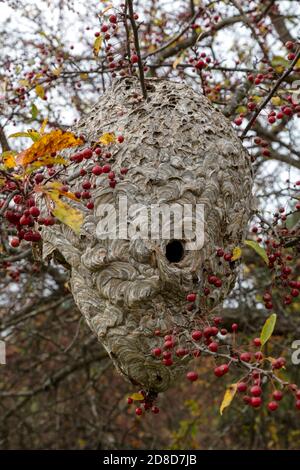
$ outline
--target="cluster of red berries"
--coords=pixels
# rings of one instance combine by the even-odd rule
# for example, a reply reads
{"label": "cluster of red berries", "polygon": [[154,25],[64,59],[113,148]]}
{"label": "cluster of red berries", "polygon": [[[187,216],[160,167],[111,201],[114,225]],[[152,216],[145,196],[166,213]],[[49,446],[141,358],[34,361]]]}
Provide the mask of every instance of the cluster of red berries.
{"label": "cluster of red berries", "polygon": [[[261,378],[259,372],[255,371],[249,377],[248,382],[242,381],[238,382],[237,387],[237,391],[241,394],[245,394],[243,397],[243,402],[250,406],[254,408],[260,408],[263,403],[263,390],[261,384]],[[268,410],[272,412],[276,411],[278,408],[280,403],[284,396],[284,392],[290,392],[294,395],[295,399],[295,407],[300,410],[300,392],[295,384],[288,384],[283,391],[276,389],[272,391],[268,401],[267,406]]]}
{"label": "cluster of red berries", "polygon": [[[60,168],[54,166],[51,163],[44,168],[36,172],[32,172],[26,180],[16,178],[7,171],[7,178],[1,189],[0,211],[7,223],[9,232],[12,235],[10,239],[10,246],[13,248],[18,248],[22,240],[34,243],[41,241],[40,226],[48,226],[53,225],[57,222],[49,207],[49,212],[47,216],[41,216],[39,208],[36,206],[35,197],[37,189],[36,185],[42,185],[51,182],[59,172]],[[89,175],[93,176],[106,175],[110,187],[114,188],[117,183],[117,176],[111,167],[113,157],[112,152],[104,151],[99,144],[94,147],[88,147],[75,154],[70,157],[71,165],[76,165],[88,160],[94,161],[94,165],[90,168],[86,169],[82,167],[79,172],[80,177],[87,176],[81,184],[81,190],[76,191],[74,195],[78,200],[86,201],[86,206],[89,210],[94,208],[91,191],[96,186],[95,182],[89,179]],[[61,196],[69,191],[67,183],[62,181],[60,192]],[[126,167],[120,169],[119,179],[123,179],[128,170]],[[124,141],[124,135],[119,135],[115,140],[121,145]],[[57,152],[52,152],[51,157],[55,157]],[[101,159],[104,161],[100,164]]]}
{"label": "cluster of red berries", "polygon": [[137,398],[134,393],[133,397],[128,397],[127,400],[127,405],[131,405],[135,402],[133,401],[138,401],[140,405],[136,407],[135,412],[136,415],[139,416],[143,415],[143,413],[147,412],[151,412],[156,415],[160,412],[160,411],[159,407],[155,405],[155,401],[157,397],[157,395],[152,393],[148,393],[144,390],[140,390],[137,395]]}

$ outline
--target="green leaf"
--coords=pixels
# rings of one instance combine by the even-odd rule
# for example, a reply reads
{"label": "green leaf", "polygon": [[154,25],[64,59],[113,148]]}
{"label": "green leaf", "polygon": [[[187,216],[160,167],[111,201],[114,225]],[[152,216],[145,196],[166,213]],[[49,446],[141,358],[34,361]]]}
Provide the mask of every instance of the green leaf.
{"label": "green leaf", "polygon": [[270,338],[274,330],[277,318],[277,316],[276,314],[272,314],[266,321],[262,329],[260,337],[262,347]]}
{"label": "green leaf", "polygon": [[269,262],[267,254],[264,248],[261,247],[257,242],[250,240],[245,240],[244,244],[252,248],[264,261],[268,266]]}
{"label": "green leaf", "polygon": [[31,108],[31,116],[32,120],[35,120],[36,119],[39,112],[38,108],[37,107],[34,103],[32,103]]}

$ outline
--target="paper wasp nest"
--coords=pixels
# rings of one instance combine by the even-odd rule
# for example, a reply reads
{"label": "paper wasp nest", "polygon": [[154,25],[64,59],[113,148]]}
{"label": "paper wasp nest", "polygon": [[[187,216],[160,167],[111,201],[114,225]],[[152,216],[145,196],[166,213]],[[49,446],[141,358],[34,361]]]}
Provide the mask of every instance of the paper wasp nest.
{"label": "paper wasp nest", "polygon": [[[117,368],[131,383],[153,392],[165,391],[185,368],[188,358],[176,359],[170,368],[162,364],[162,359],[151,356],[151,349],[158,346],[160,339],[153,333],[160,329],[162,337],[180,328],[185,329],[195,314],[186,310],[186,294],[192,292],[197,293],[200,304],[208,274],[215,274],[223,280],[222,288],[212,289],[208,299],[211,308],[221,302],[234,285],[235,275],[233,267],[216,256],[216,248],[222,248],[228,253],[241,244],[251,210],[251,194],[252,180],[250,158],[231,126],[230,122],[203,97],[186,85],[163,80],[147,80],[148,100],[141,99],[140,84],[136,78],[123,78],[115,82],[100,99],[97,105],[73,128],[74,133],[86,136],[86,146],[92,145],[105,133],[123,134],[125,140],[123,144],[113,144],[109,149],[112,153],[111,164],[117,176],[116,188],[109,187],[107,175],[93,176],[89,179],[97,185],[91,194],[95,205],[94,210],[88,210],[82,205],[84,220],[80,237],[62,223],[43,229],[44,249],[45,256],[56,250],[65,258],[71,269],[71,287],[75,301],[91,329],[105,347]],[[154,239],[128,238],[102,239],[99,224],[103,218],[102,205],[110,204],[117,208],[120,196],[127,199],[128,206],[138,203],[148,207],[154,204],[204,205],[204,245],[198,249],[188,250],[186,238]],[[67,168],[67,178],[74,178],[69,185],[72,191],[77,191],[86,177],[75,177],[78,169],[91,167],[91,161]],[[109,222],[113,220],[113,211],[108,209],[105,215]],[[120,178],[120,168],[128,168],[127,174]],[[136,210],[129,218],[134,219],[140,211]],[[179,221],[172,219],[172,226]],[[197,315],[201,317],[201,308]]]}

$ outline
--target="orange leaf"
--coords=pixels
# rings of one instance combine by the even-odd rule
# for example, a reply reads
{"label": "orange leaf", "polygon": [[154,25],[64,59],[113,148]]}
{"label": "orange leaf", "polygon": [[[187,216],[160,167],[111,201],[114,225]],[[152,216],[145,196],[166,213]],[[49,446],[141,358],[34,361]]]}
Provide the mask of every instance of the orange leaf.
{"label": "orange leaf", "polygon": [[83,143],[81,139],[76,138],[73,133],[69,132],[64,132],[61,130],[56,130],[43,135],[40,140],[36,142],[28,149],[20,153],[17,157],[17,163],[21,165],[25,166],[41,157],[43,157],[70,147],[77,146]]}

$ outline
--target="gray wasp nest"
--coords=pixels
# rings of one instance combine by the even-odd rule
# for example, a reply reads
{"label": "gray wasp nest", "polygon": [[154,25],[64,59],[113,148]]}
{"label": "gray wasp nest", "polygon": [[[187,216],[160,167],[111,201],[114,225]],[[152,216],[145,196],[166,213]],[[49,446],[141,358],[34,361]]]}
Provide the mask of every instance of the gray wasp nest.
{"label": "gray wasp nest", "polygon": [[[231,126],[230,122],[203,97],[185,84],[163,80],[147,79],[148,97],[146,101],[141,98],[140,85],[136,78],[124,78],[115,81],[90,112],[72,130],[85,136],[87,145],[93,144],[105,133],[122,134],[125,138],[124,144],[114,144],[110,147],[112,167],[118,176],[121,168],[128,167],[128,173],[119,179],[115,188],[109,187],[107,175],[91,176],[91,180],[96,186],[92,192],[95,208],[88,211],[83,204],[79,206],[84,214],[84,222],[79,236],[62,223],[43,229],[44,251],[45,257],[54,251],[59,252],[70,266],[72,291],[75,301],[91,329],[105,347],[117,368],[131,383],[155,393],[166,390],[185,368],[188,358],[176,358],[172,366],[166,367],[159,358],[152,357],[150,350],[158,345],[159,339],[153,332],[160,329],[162,336],[181,328],[185,329],[196,315],[186,311],[186,295],[191,292],[198,293],[200,303],[207,276],[213,274],[221,278],[223,283],[221,288],[213,289],[207,299],[211,309],[223,300],[233,286],[235,279],[235,270],[216,256],[216,248],[222,248],[228,253],[241,244],[251,211],[251,195],[252,179],[250,158]],[[101,209],[105,203],[117,206],[120,197],[126,197],[129,205],[140,204],[147,207],[155,204],[204,205],[204,244],[195,250],[190,250],[184,237],[179,239],[143,239],[138,237],[103,239],[98,227],[103,215]],[[75,177],[79,168],[88,168],[92,162],[85,161],[75,167],[71,166],[66,170],[71,189],[76,192],[81,186],[83,177]],[[200,317],[207,312],[200,307],[195,313]],[[108,210],[105,215],[107,220],[114,215]]]}

